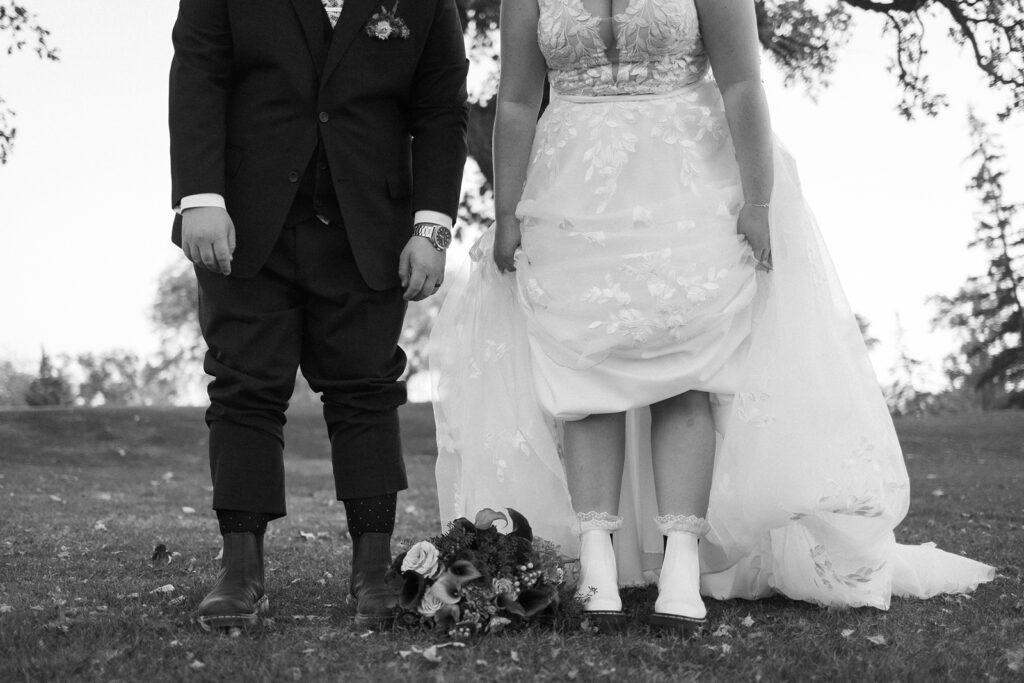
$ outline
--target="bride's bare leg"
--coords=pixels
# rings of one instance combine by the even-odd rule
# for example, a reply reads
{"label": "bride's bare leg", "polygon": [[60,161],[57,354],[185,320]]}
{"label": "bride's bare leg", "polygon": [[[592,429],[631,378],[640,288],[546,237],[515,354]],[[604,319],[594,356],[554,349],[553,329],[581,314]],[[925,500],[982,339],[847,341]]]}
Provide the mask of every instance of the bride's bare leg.
{"label": "bride's bare leg", "polygon": [[658,584],[659,594],[651,624],[688,633],[699,630],[705,622],[706,610],[700,595],[700,577],[698,541],[709,529],[706,520],[714,462],[716,436],[708,393],[691,391],[651,406],[652,416],[652,451],[657,501],[660,515],[654,519],[666,539],[665,556]]}
{"label": "bride's bare leg", "polygon": [[564,453],[567,481],[574,509],[578,511],[603,511],[617,516],[625,452],[625,413],[590,415],[582,420],[566,422],[564,426]]}
{"label": "bride's bare leg", "polygon": [[599,630],[617,631],[624,626],[625,620],[618,588],[616,561],[612,545],[612,534],[622,526],[622,518],[617,515],[625,452],[625,421],[623,413],[590,416],[580,421],[567,422],[564,427],[564,454],[568,485],[574,507],[580,520],[580,575],[577,593],[586,600],[584,609]]}
{"label": "bride's bare leg", "polygon": [[709,397],[705,392],[690,391],[652,405],[652,453],[658,511],[662,515],[692,515],[702,518],[707,514],[714,460],[716,438]]}

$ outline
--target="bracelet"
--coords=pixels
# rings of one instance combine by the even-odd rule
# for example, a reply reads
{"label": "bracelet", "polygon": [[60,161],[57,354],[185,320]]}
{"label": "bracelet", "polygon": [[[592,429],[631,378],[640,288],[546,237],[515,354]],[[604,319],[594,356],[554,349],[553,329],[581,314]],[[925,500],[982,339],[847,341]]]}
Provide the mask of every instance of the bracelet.
{"label": "bracelet", "polygon": [[759,203],[755,202],[745,201],[744,204],[746,206],[750,206],[764,208],[770,208],[770,202],[763,203]]}

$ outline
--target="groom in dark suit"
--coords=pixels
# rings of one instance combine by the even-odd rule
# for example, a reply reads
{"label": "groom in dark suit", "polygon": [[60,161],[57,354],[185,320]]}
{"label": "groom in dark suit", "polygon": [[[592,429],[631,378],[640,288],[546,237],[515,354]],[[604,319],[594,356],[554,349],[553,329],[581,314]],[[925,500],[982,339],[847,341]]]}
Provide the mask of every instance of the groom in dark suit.
{"label": "groom in dark suit", "polygon": [[338,499],[344,501],[353,547],[350,590],[356,601],[356,622],[373,628],[388,624],[396,600],[385,584],[398,491],[407,487],[396,408],[405,401],[404,352],[397,346],[407,301],[429,297],[440,285],[466,157],[466,56],[454,0],[252,0],[180,0],[170,78],[170,115],[174,240],[194,264],[199,286],[199,319],[209,350],[203,367],[212,377],[208,412],[213,499],[224,541],[222,567],[216,584],[199,607],[199,623],[206,629],[249,624],[267,607],[263,571],[263,534],[269,521],[285,514],[282,426],[298,367],[322,398]]}

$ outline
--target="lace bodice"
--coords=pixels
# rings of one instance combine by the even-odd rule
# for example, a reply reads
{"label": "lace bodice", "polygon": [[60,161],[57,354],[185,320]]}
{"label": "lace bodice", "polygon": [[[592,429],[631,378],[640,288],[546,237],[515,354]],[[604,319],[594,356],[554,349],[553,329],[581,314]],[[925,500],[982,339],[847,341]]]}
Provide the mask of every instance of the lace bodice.
{"label": "lace bodice", "polygon": [[708,60],[699,31],[697,11],[693,0],[629,0],[624,10],[607,17],[598,16],[588,10],[584,0],[539,0],[538,43],[547,63],[549,82],[557,94],[587,96],[655,94],[674,90],[702,79],[708,71]]}

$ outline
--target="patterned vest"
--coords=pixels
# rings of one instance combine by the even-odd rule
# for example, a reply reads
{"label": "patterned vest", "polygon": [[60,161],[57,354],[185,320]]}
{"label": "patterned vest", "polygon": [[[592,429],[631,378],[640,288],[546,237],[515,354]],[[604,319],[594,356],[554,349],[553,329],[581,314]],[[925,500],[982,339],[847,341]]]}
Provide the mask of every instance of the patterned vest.
{"label": "patterned vest", "polygon": [[[318,145],[307,166],[294,201],[285,222],[286,228],[316,217],[326,223],[340,226],[343,221],[334,190],[328,162],[318,128]],[[323,15],[323,26],[326,44],[330,45],[343,0],[322,0],[325,7]]]}

